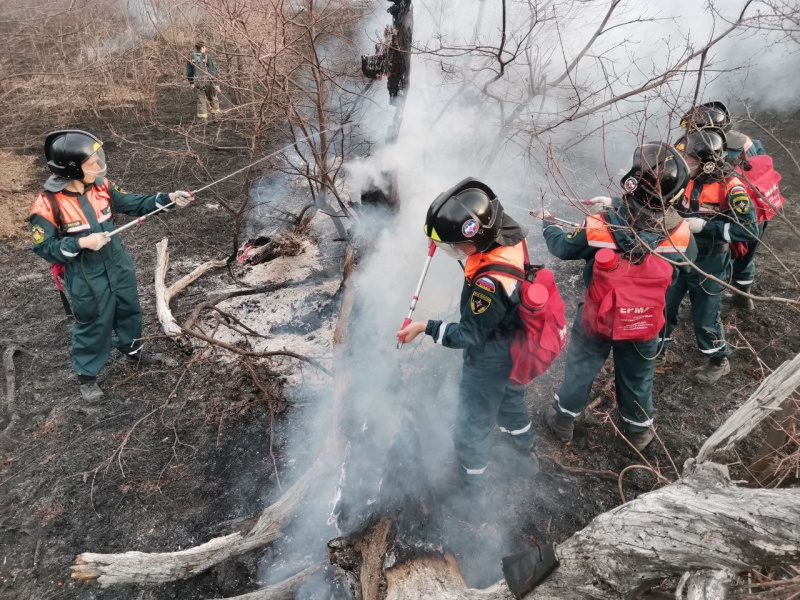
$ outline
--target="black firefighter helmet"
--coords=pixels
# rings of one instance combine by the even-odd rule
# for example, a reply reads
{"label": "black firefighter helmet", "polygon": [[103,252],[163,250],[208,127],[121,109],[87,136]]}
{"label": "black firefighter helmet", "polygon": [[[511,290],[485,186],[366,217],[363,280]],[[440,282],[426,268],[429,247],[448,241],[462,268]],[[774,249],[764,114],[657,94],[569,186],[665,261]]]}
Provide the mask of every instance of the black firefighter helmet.
{"label": "black firefighter helmet", "polygon": [[102,148],[102,142],[95,136],[85,131],[79,130],[59,130],[47,135],[44,145],[44,151],[48,168],[57,177],[48,179],[48,184],[59,188],[51,191],[58,191],[67,185],[70,180],[83,180],[84,176],[82,164],[94,154],[98,154],[104,164],[105,158]]}
{"label": "black firefighter helmet", "polygon": [[450,189],[438,195],[429,208],[427,214],[424,227],[425,234],[439,245],[473,244],[478,252],[487,252],[494,244],[505,245],[515,245],[525,237],[525,230],[504,213],[503,208],[495,194],[488,185],[474,178],[466,178]]}
{"label": "black firefighter helmet", "polygon": [[724,102],[714,101],[694,106],[681,120],[681,126],[685,129],[712,127],[718,127],[727,133],[731,128],[732,123],[730,113]]}
{"label": "black firefighter helmet", "polygon": [[689,181],[689,169],[684,159],[677,150],[664,143],[658,142],[650,142],[642,145],[634,151],[632,168],[620,181],[626,197],[632,197],[653,210],[664,210],[680,197]]}
{"label": "black firefighter helmet", "polygon": [[717,127],[705,127],[696,129],[689,129],[686,134],[675,143],[675,148],[683,154],[693,157],[701,163],[701,169],[703,174],[719,174],[724,172],[727,155],[727,141],[725,132]]}

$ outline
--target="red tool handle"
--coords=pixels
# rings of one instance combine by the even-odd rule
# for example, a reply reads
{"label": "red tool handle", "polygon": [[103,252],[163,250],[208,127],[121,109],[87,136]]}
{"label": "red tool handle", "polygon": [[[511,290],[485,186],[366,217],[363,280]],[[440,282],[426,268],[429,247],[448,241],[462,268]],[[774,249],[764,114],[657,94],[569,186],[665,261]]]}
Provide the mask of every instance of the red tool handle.
{"label": "red tool handle", "polygon": [[[401,330],[408,326],[412,321],[411,317],[406,317],[403,322],[401,326]],[[405,343],[405,337],[407,336],[398,336],[399,341],[403,343]]]}

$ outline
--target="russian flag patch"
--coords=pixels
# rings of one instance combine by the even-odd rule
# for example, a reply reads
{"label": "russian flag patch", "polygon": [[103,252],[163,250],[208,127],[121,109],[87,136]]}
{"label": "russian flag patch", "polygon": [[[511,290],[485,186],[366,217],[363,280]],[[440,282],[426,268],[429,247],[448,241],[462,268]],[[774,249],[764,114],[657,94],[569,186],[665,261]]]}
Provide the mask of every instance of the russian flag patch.
{"label": "russian flag patch", "polygon": [[475,283],[476,286],[488,292],[493,293],[496,291],[496,287],[493,281],[487,277],[480,277]]}

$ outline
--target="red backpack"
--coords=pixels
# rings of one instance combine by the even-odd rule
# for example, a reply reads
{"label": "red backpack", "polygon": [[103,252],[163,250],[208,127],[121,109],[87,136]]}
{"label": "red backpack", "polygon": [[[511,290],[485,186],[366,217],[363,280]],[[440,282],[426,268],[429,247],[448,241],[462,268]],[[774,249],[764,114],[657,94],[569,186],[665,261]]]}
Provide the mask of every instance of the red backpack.
{"label": "red backpack", "polygon": [[769,155],[759,155],[745,159],[751,168],[745,171],[741,167],[737,167],[737,171],[756,209],[759,224],[771,220],[784,205],[785,200],[780,192],[779,183],[783,177],[774,169],[773,160]]}
{"label": "red backpack", "polygon": [[592,280],[586,291],[582,317],[582,326],[587,335],[615,341],[645,342],[657,337],[665,322],[664,311],[666,303],[666,291],[672,281],[673,265],[654,254],[648,253],[640,263],[632,263],[627,257],[608,248],[596,252]]}
{"label": "red backpack", "polygon": [[473,277],[473,282],[483,275],[502,275],[510,277],[520,282],[520,302],[518,312],[522,325],[515,333],[511,345],[510,353],[513,364],[510,379],[515,385],[525,385],[547,370],[566,344],[566,324],[565,305],[560,295],[552,272],[540,265],[527,265],[527,249],[525,249],[526,262],[524,271],[508,265],[496,264],[485,265],[477,271]]}

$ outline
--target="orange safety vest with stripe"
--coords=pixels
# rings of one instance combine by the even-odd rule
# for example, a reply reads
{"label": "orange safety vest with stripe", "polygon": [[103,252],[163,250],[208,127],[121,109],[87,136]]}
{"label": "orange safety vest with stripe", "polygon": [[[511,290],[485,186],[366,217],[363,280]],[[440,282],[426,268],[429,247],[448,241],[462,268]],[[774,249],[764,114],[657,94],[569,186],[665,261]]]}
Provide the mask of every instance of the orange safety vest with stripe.
{"label": "orange safety vest with stripe", "polygon": [[[500,246],[488,252],[475,254],[467,258],[464,274],[466,281],[471,283],[479,269],[488,265],[506,265],[524,271],[525,259],[524,241],[513,246]],[[509,297],[515,290],[518,283],[516,279],[508,276],[493,273],[492,278],[496,279],[503,287]]]}
{"label": "orange safety vest with stripe", "polygon": [[[30,215],[36,214],[46,219],[56,227],[62,235],[74,234],[89,230],[91,226],[81,207],[78,194],[61,192],[50,192],[57,203],[57,209],[61,215],[56,214],[53,206],[46,194],[41,192],[31,208]],[[94,215],[98,223],[103,223],[113,218],[109,179],[103,178],[102,183],[93,185],[87,188],[84,194],[94,211]]]}
{"label": "orange safety vest with stripe", "polygon": [[[616,251],[620,249],[608,224],[601,213],[587,217],[585,224],[588,245],[597,248],[609,248]],[[652,250],[656,253],[665,254],[680,252],[686,252],[690,244],[692,235],[687,222],[683,219],[680,224]]]}
{"label": "orange safety vest with stripe", "polygon": [[692,207],[692,192],[695,182],[694,180],[690,180],[686,187],[684,194],[681,201],[681,205],[685,210],[698,213],[705,213],[710,216],[714,214],[728,210],[728,204],[727,200],[728,194],[734,187],[738,186],[746,189],[742,181],[735,177],[730,177],[724,181],[720,181],[704,184],[696,205]]}

